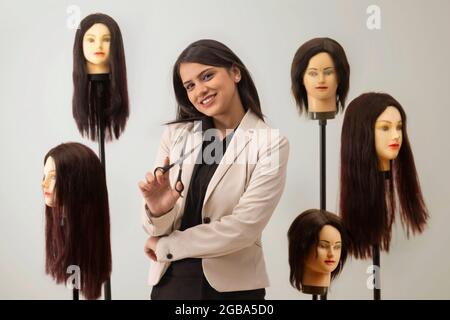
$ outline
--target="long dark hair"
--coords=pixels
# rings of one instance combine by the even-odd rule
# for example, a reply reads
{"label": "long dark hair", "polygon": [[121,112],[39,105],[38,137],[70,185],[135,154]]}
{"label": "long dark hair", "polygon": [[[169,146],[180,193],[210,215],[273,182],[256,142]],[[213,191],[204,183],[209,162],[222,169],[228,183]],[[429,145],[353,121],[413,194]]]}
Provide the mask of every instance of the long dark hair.
{"label": "long dark hair", "polygon": [[103,110],[105,126],[105,140],[111,140],[114,138],[118,139],[125,128],[129,113],[129,103],[128,98],[125,56],[121,32],[119,26],[110,16],[99,13],[86,16],[80,23],[80,25],[76,32],[73,50],[73,80],[74,88],[72,104],[73,116],[77,124],[78,129],[82,135],[87,137],[92,140],[98,140],[97,123],[97,112],[95,102],[94,91],[91,87],[92,81],[89,81],[86,64],[86,60],[83,53],[83,38],[86,31],[96,23],[100,23],[107,26],[111,34],[109,66],[110,64],[109,85],[105,93],[107,102],[105,110]]}
{"label": "long dark hair", "polygon": [[[422,195],[414,161],[407,133],[407,121],[406,114],[400,103],[388,94],[371,92],[360,95],[350,103],[345,113],[341,136],[340,211],[343,221],[352,238],[351,253],[357,258],[365,258],[372,257],[372,245],[379,246],[380,250],[388,251],[390,245],[392,225],[395,219],[396,200],[398,196],[401,221],[409,237],[411,231],[415,234],[423,231],[429,216]],[[400,112],[402,120],[402,144],[397,158],[391,161],[391,179],[386,183],[385,175],[379,169],[378,159],[375,146],[375,122],[388,106],[393,106]]]}
{"label": "long dark hair", "polygon": [[45,206],[46,234],[46,273],[52,276],[57,283],[66,282],[69,276],[66,269],[71,265],[79,266],[81,273],[81,293],[88,299],[97,299],[101,293],[101,285],[109,278],[111,271],[110,227],[108,197],[105,175],[102,164],[94,152],[84,145],[77,143],[64,143],[53,148],[45,155],[44,164],[49,156],[54,160],[56,168],[55,203],[54,207]]}
{"label": "long dark hair", "polygon": [[332,226],[338,230],[341,236],[341,242],[342,246],[339,264],[331,274],[331,279],[336,278],[343,269],[347,256],[347,252],[349,245],[349,239],[345,228],[338,216],[325,210],[310,209],[301,213],[292,223],[288,231],[289,258],[290,272],[290,282],[297,290],[302,290],[302,279],[304,272],[306,259],[312,248],[317,247],[319,240],[319,235],[322,228],[326,225]]}
{"label": "long dark hair", "polygon": [[349,88],[350,67],[343,47],[336,41],[330,38],[315,38],[306,42],[300,46],[295,54],[291,67],[291,89],[294,97],[300,114],[303,112],[303,105],[308,113],[308,102],[306,89],[303,82],[304,74],[311,58],[322,52],[328,53],[332,58],[337,72],[338,84],[336,94],[340,107],[338,107],[341,112],[344,110],[345,102]]}
{"label": "long dark hair", "polygon": [[205,115],[198,111],[189,100],[188,96],[184,87],[179,73],[180,65],[187,62],[196,63],[229,69],[236,66],[240,71],[241,75],[241,79],[237,85],[239,95],[245,111],[249,109],[253,111],[260,119],[264,120],[261,109],[259,97],[256,88],[249,72],[238,56],[223,44],[215,40],[203,39],[190,44],[180,55],[176,61],[173,68],[173,85],[178,106],[176,120],[169,123],[187,122],[204,119]]}

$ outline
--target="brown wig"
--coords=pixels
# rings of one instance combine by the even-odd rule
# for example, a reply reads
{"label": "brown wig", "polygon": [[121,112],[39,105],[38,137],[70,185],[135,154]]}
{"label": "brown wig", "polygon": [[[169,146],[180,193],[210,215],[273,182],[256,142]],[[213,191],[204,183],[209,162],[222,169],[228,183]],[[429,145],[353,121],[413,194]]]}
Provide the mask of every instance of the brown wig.
{"label": "brown wig", "polygon": [[66,269],[71,265],[79,266],[81,273],[81,293],[88,299],[97,299],[101,294],[101,285],[109,278],[111,271],[110,226],[109,214],[108,195],[104,170],[100,161],[94,152],[84,145],[77,143],[64,143],[53,148],[45,155],[44,164],[49,156],[54,160],[56,168],[55,203],[54,207],[45,206],[46,228],[46,273],[53,277],[57,283],[65,283],[70,275]]}
{"label": "brown wig", "polygon": [[302,289],[302,280],[305,268],[304,265],[308,255],[312,248],[317,247],[319,240],[319,235],[322,228],[326,225],[332,226],[340,232],[342,245],[340,260],[338,265],[335,270],[331,273],[331,279],[336,278],[343,268],[347,257],[347,249],[349,246],[349,239],[346,230],[343,225],[339,216],[324,210],[314,209],[309,209],[300,214],[292,223],[288,231],[289,260],[290,270],[290,282],[292,286],[301,291]]}
{"label": "brown wig", "polygon": [[80,23],[80,25],[76,32],[73,50],[73,78],[74,90],[72,102],[73,117],[82,136],[86,136],[92,140],[98,140],[97,121],[97,112],[95,102],[95,93],[92,89],[92,81],[89,81],[88,76],[86,62],[83,51],[83,37],[87,30],[97,23],[105,24],[111,33],[110,52],[109,64],[110,64],[109,84],[105,92],[106,106],[103,111],[105,126],[105,138],[109,141],[114,138],[118,139],[122,132],[124,131],[129,114],[129,107],[125,58],[124,50],[121,32],[117,23],[110,16],[100,13],[96,13],[85,17]]}
{"label": "brown wig", "polygon": [[[422,195],[407,132],[407,121],[405,112],[401,105],[392,97],[388,94],[371,92],[360,95],[350,103],[345,113],[341,136],[340,211],[343,221],[352,238],[351,254],[362,259],[372,257],[372,245],[379,246],[380,250],[389,251],[392,225],[395,219],[396,197],[398,198],[401,221],[409,238],[410,232],[419,233],[423,231],[429,216]],[[391,161],[391,178],[387,184],[384,173],[379,170],[378,159],[375,146],[375,124],[377,119],[385,110],[389,106],[393,106],[400,112],[402,120],[402,144],[396,159]]]}
{"label": "brown wig", "polygon": [[332,57],[337,73],[338,86],[336,91],[338,111],[343,111],[349,87],[350,67],[343,47],[337,42],[330,38],[315,38],[306,42],[301,46],[300,46],[295,55],[291,67],[291,89],[295,99],[300,115],[303,111],[303,105],[308,113],[308,102],[306,89],[303,80],[304,74],[311,58],[320,53],[324,52],[328,53]]}
{"label": "brown wig", "polygon": [[215,40],[203,39],[190,44],[180,55],[176,61],[173,68],[173,85],[178,106],[177,115],[176,120],[169,123],[187,122],[204,119],[206,116],[195,108],[189,100],[185,87],[184,88],[179,72],[181,63],[196,63],[218,67],[222,67],[229,70],[233,67],[237,67],[240,71],[241,75],[241,79],[237,84],[238,92],[245,111],[249,109],[253,111],[261,120],[264,120],[261,109],[259,97],[256,88],[249,72],[240,59],[225,45]]}

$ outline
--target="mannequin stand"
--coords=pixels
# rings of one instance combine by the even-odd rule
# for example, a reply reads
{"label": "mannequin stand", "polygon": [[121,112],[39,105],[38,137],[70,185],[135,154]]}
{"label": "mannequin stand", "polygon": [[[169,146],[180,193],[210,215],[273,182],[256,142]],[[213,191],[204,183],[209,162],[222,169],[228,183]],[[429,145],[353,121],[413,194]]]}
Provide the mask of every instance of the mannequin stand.
{"label": "mannequin stand", "polygon": [[[109,74],[90,74],[88,76],[91,83],[92,89],[95,95],[95,109],[97,113],[98,142],[99,146],[99,157],[104,169],[106,176],[105,148],[104,146],[105,140],[104,132],[105,128],[104,114],[103,112],[106,106],[106,91],[108,87],[109,83]],[[104,285],[104,300],[111,300],[111,283],[109,278]]]}
{"label": "mannequin stand", "polygon": [[[334,119],[336,112],[310,112],[309,115],[310,119],[315,120],[319,120],[320,132],[320,210],[326,210],[326,127],[328,119]],[[320,295],[320,300],[327,300],[327,289]],[[317,294],[313,294],[312,300],[317,300]]]}
{"label": "mannequin stand", "polygon": [[[381,300],[381,271],[380,254],[380,250],[378,245],[373,245],[372,250],[373,262],[373,266],[378,268],[374,268],[375,275],[374,279],[375,283],[373,293],[374,300]],[[392,178],[391,171],[383,171],[382,173],[385,181],[388,181]],[[392,166],[392,161],[390,161],[390,166]],[[378,288],[375,286],[376,285],[378,285]]]}
{"label": "mannequin stand", "polygon": [[71,300],[78,301],[79,299],[79,289],[74,288],[72,289],[72,293],[73,299]]}

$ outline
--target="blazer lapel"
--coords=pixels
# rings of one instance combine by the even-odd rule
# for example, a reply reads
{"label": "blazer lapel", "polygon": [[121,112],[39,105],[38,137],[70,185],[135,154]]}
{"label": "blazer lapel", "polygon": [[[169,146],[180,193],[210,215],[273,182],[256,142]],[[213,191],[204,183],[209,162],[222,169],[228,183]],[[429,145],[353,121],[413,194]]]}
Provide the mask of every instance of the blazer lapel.
{"label": "blazer lapel", "polygon": [[235,163],[237,158],[240,154],[246,147],[251,140],[253,136],[256,123],[259,119],[256,115],[249,110],[242,119],[240,124],[234,134],[212,178],[207,188],[203,204],[203,206],[205,205],[218,183],[219,183],[230,167]]}

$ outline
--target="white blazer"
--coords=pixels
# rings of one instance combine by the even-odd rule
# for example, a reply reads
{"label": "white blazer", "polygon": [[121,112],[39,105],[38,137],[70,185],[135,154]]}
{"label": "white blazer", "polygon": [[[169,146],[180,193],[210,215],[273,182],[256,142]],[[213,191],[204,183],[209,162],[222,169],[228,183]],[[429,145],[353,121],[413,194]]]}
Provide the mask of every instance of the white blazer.
{"label": "white blazer", "polygon": [[[143,227],[150,236],[162,236],[157,244],[156,250],[157,262],[151,261],[149,276],[149,284],[154,285],[158,283],[172,261],[188,258],[202,258],[203,271],[210,285],[218,291],[223,292],[258,289],[269,286],[261,241],[261,234],[275,209],[284,190],[289,149],[288,140],[270,127],[249,110],[244,116],[214,174],[207,188],[203,204],[202,217],[203,223],[183,231],[179,231],[184,210],[186,197],[178,199],[173,209],[161,217],[155,217],[143,210]],[[167,125],[163,134],[154,167],[162,166],[165,157],[169,156],[171,163],[178,160],[183,146],[186,140],[185,154],[197,146],[194,152],[183,163],[182,180],[185,186],[184,195],[188,190],[195,162],[201,149],[202,137],[201,122]],[[174,166],[169,172],[171,186],[175,183],[178,173],[178,166]]]}

